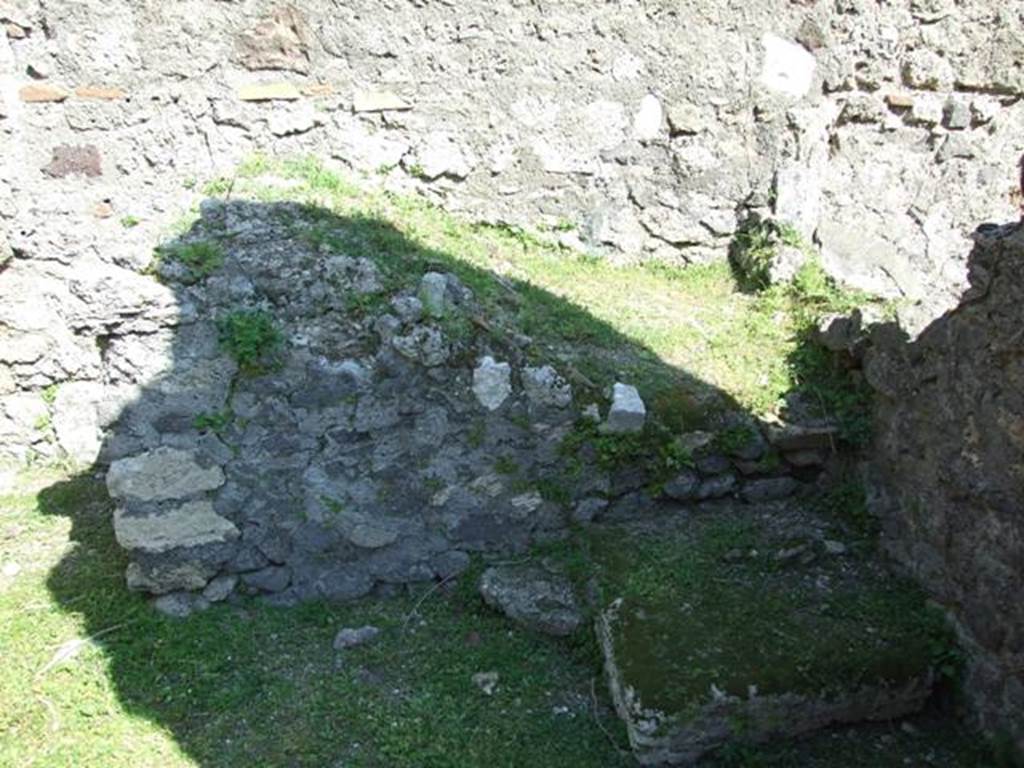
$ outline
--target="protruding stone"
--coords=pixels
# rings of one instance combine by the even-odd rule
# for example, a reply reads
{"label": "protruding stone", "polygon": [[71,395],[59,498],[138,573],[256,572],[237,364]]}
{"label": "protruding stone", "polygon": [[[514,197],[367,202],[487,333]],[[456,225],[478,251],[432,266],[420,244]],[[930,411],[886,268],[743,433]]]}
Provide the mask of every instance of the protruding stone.
{"label": "protruding stone", "polygon": [[668,108],[667,115],[671,135],[691,135],[699,133],[704,127],[705,121],[701,108],[687,102],[672,105]]}
{"label": "protruding stone", "polygon": [[118,499],[135,499],[141,501],[158,501],[181,498],[218,488],[224,483],[224,474],[219,466],[203,467],[196,462],[194,454],[188,451],[163,446],[146,453],[113,462],[107,474],[107,487],[111,496]]}
{"label": "protruding stone", "polygon": [[491,356],[485,356],[474,370],[472,389],[478,401],[487,409],[493,411],[500,407],[511,393],[511,366],[505,362],[498,363]]}
{"label": "protruding stone", "polygon": [[162,509],[157,513],[145,515],[134,515],[119,507],[114,514],[114,530],[117,541],[125,549],[142,551],[148,553],[161,553],[180,547],[189,547],[229,541],[239,538],[240,533],[233,523],[215,512],[212,503],[205,499],[186,503],[170,509]]}
{"label": "protruding stone", "polygon": [[691,470],[684,470],[663,485],[663,490],[665,495],[678,501],[688,501],[695,498],[701,481],[699,475],[695,472]]}
{"label": "protruding stone", "polygon": [[581,625],[583,618],[571,584],[565,577],[550,572],[538,566],[502,566],[490,568],[481,576],[480,593],[487,604],[500,611],[514,621],[536,631],[558,636],[569,636]]}
{"label": "protruding stone", "polygon": [[614,433],[633,433],[641,431],[644,427],[646,416],[646,409],[637,389],[633,386],[617,382],[613,387],[613,398],[607,417],[602,427],[605,432]]}
{"label": "protruding stone", "polygon": [[403,158],[402,163],[409,172],[429,182],[445,176],[455,179],[463,179],[469,175],[476,159],[466,151],[448,134],[441,132],[431,132],[413,155]]}
{"label": "protruding stone", "polygon": [[809,92],[813,81],[816,64],[815,56],[802,46],[767,32],[761,39],[764,50],[764,62],[759,80],[760,84],[772,91],[793,98],[801,98]]}
{"label": "protruding stone", "polygon": [[242,574],[241,579],[244,584],[251,589],[269,593],[275,593],[283,591],[291,581],[291,569],[286,566],[269,566],[259,570]]}
{"label": "protruding stone", "polygon": [[647,94],[641,101],[633,123],[633,137],[640,140],[649,140],[657,138],[660,134],[663,120],[663,110],[660,102],[654,94]]}
{"label": "protruding stone", "polygon": [[204,598],[211,602],[219,602],[224,600],[233,592],[238,581],[238,576],[234,574],[223,574],[216,577],[209,582],[203,590],[202,594]]}
{"label": "protruding stone", "polygon": [[240,87],[237,91],[238,98],[243,101],[298,100],[302,96],[297,87],[287,82],[276,82],[278,83],[255,84]]}
{"label": "protruding stone", "polygon": [[126,585],[130,590],[148,592],[152,594],[162,594],[176,590],[202,590],[216,569],[209,565],[191,560],[172,563],[160,563],[144,567],[136,562],[130,563],[126,570]]}
{"label": "protruding stone", "polygon": [[902,66],[902,73],[905,84],[913,88],[934,91],[948,91],[952,89],[955,79],[955,72],[950,62],[930,49],[920,48],[909,52]]}
{"label": "protruding stone", "polygon": [[268,127],[274,136],[284,136],[305,133],[317,126],[320,122],[317,113],[311,104],[306,103],[272,112],[268,119]]}
{"label": "protruding stone", "polygon": [[360,90],[355,93],[353,99],[353,111],[357,113],[370,112],[403,111],[411,109],[412,105],[393,92],[384,90]]}
{"label": "protruding stone", "polygon": [[447,279],[444,274],[435,272],[427,272],[421,279],[418,296],[422,304],[423,309],[427,316],[437,319],[444,317],[446,313],[446,297]]}
{"label": "protruding stone", "polygon": [[523,386],[528,399],[535,405],[546,407],[564,408],[572,403],[572,389],[568,382],[550,365],[539,367],[527,367],[523,369],[522,376]]}

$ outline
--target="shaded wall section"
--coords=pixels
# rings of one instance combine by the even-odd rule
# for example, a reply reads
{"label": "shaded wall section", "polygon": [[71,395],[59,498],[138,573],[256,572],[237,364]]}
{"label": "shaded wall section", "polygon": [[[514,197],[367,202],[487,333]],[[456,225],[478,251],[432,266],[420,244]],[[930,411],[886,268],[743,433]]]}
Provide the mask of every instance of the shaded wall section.
{"label": "shaded wall section", "polygon": [[913,344],[886,329],[877,329],[864,361],[864,372],[879,394],[876,415],[876,504],[884,519],[888,546],[933,592],[956,619],[970,655],[966,689],[985,728],[1008,731],[1024,744],[1024,561],[1024,239],[1024,226],[986,226],[979,229],[970,258],[970,286],[957,308],[933,322]]}

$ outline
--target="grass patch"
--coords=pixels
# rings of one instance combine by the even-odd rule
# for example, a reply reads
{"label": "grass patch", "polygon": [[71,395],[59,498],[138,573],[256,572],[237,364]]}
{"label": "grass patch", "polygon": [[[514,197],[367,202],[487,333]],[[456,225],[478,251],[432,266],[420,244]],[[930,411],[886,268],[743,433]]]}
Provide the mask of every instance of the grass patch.
{"label": "grass patch", "polygon": [[223,265],[224,255],[221,245],[214,241],[205,240],[194,242],[170,245],[158,247],[155,252],[156,263],[155,267],[159,273],[159,265],[166,260],[177,262],[184,266],[190,279],[196,281],[206,278]]}
{"label": "grass patch", "polygon": [[[87,475],[69,479],[38,472],[10,495],[0,497],[0,561],[23,565],[17,577],[0,577],[0,765],[158,766],[326,766],[436,768],[473,765],[538,766],[559,753],[560,765],[577,767],[630,765],[615,748],[624,745],[622,729],[604,703],[595,712],[590,687],[599,673],[585,654],[565,643],[510,630],[507,622],[480,602],[470,573],[456,591],[334,605],[316,603],[281,610],[247,599],[178,621],[157,615],[140,596],[124,590],[124,556],[114,540],[110,522],[112,509],[101,479]],[[366,624],[383,629],[378,642],[339,654],[330,645],[339,628]],[[498,691],[487,697],[471,682],[472,674],[488,671],[499,673]],[[78,648],[59,663],[51,664],[60,648]],[[613,747],[603,729],[618,741]]]}
{"label": "grass patch", "polygon": [[[669,419],[674,430],[701,428],[705,415],[728,407],[761,414],[777,411],[784,395],[798,385],[790,357],[802,343],[803,303],[834,306],[834,295],[823,301],[810,290],[777,291],[768,295],[743,293],[727,264],[676,268],[654,263],[620,267],[558,245],[546,235],[517,227],[470,224],[420,199],[373,190],[362,191],[314,158],[275,158],[263,155],[244,161],[232,179],[231,196],[269,202],[295,202],[305,207],[295,222],[296,234],[314,248],[325,246],[333,252],[372,259],[381,271],[387,292],[414,287],[425,270],[451,271],[472,289],[499,342],[518,334],[532,338],[531,357],[568,362],[581,376],[573,383],[596,399],[615,379],[634,383],[658,417]],[[461,318],[464,327],[445,330],[470,333],[475,331]],[[357,304],[353,311],[377,310]]]}
{"label": "grass patch", "polygon": [[243,372],[253,374],[265,372],[274,368],[278,361],[278,353],[283,340],[283,336],[269,313],[261,310],[235,310],[225,315],[218,320],[219,343],[237,363]]}

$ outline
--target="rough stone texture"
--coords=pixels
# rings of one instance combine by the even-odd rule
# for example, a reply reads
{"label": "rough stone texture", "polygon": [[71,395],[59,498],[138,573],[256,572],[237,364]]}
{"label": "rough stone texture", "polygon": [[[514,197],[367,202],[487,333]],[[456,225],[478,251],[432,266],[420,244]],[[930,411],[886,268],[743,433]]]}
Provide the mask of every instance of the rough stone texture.
{"label": "rough stone texture", "polygon": [[864,373],[878,393],[876,416],[875,507],[884,521],[887,545],[951,612],[971,653],[966,686],[984,728],[1009,730],[1024,752],[1024,607],[1019,597],[1024,589],[1024,371],[1021,345],[1024,310],[1024,226],[979,231],[971,258],[971,286],[956,309],[934,321],[913,343],[891,328],[876,328],[864,357]]}
{"label": "rough stone texture", "polygon": [[342,650],[361,645],[371,642],[379,636],[381,630],[377,627],[368,625],[363,627],[353,628],[342,628],[336,635],[333,642],[333,648],[336,650]]}
{"label": "rough stone texture", "polygon": [[161,553],[180,547],[190,547],[236,539],[240,534],[234,524],[215,513],[213,506],[209,501],[191,501],[176,507],[164,509],[152,515],[131,515],[119,508],[114,515],[114,529],[118,543],[127,550],[139,550],[149,553]]}
{"label": "rough stone texture", "polygon": [[511,393],[511,366],[507,363],[499,363],[489,356],[485,356],[473,373],[473,392],[480,404],[492,411],[500,407]]}
{"label": "rough stone texture", "polygon": [[601,428],[611,433],[630,433],[642,431],[646,418],[646,408],[637,390],[634,386],[616,382],[613,387],[612,402],[606,419]]}
{"label": "rough stone texture", "polygon": [[193,494],[215,489],[224,484],[224,473],[219,466],[203,467],[196,463],[194,455],[186,451],[168,447],[161,447],[146,453],[112,462],[107,475],[107,484],[110,495],[116,499],[134,499],[142,501],[158,501],[183,498]]}
{"label": "rough stone texture", "polygon": [[559,636],[570,636],[582,623],[583,617],[571,584],[565,577],[549,571],[540,566],[528,565],[524,566],[500,566],[489,568],[482,574],[480,582],[480,593],[487,604],[499,610],[513,620],[531,629],[548,634]]}
{"label": "rough stone texture", "polygon": [[[257,150],[320,155],[391,190],[415,191],[476,219],[530,226],[571,221],[583,248],[619,260],[650,258],[689,263],[724,258],[736,226],[751,212],[790,220],[806,238],[821,242],[826,268],[857,286],[903,299],[906,326],[916,331],[953,304],[964,286],[966,239],[978,220],[1007,220],[1024,119],[1021,8],[979,0],[934,6],[908,0],[886,3],[794,3],[787,0],[756,0],[739,9],[727,0],[593,4],[577,0],[543,8],[519,3],[402,4],[390,9],[384,25],[370,0],[338,6],[322,0],[290,5],[264,0],[204,5],[177,3],[139,9],[127,0],[89,1],[49,9],[34,3],[19,11],[16,29],[49,31],[0,38],[0,76],[7,85],[0,107],[4,173],[0,175],[0,220],[29,280],[16,286],[9,268],[0,282],[0,305],[25,295],[45,321],[32,331],[46,344],[62,338],[62,355],[96,355],[89,333],[66,333],[74,308],[51,300],[52,290],[86,274],[88,261],[140,270],[163,229],[194,201],[184,182],[229,176],[236,162]],[[30,376],[19,371],[15,385],[35,391],[56,380],[100,380],[98,366],[61,374],[52,365]],[[63,101],[21,101],[16,94],[25,87],[59,89]],[[104,223],[82,215],[100,202],[117,212]],[[117,222],[126,214],[143,222],[127,232]],[[40,61],[48,62],[45,82],[31,79]],[[3,451],[25,454],[25,443]]]}

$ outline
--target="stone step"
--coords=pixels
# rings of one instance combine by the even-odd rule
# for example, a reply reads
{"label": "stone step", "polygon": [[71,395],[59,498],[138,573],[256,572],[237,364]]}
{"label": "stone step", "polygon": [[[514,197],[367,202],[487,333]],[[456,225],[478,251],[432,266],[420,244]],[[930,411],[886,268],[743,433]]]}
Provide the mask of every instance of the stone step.
{"label": "stone step", "polygon": [[627,525],[596,527],[590,534],[590,549],[597,567],[602,609],[596,622],[609,685],[617,711],[624,720],[635,755],[642,765],[688,765],[729,743],[754,744],[799,736],[832,724],[891,719],[920,710],[933,690],[932,653],[945,632],[941,616],[926,605],[924,596],[914,585],[889,573],[870,543],[835,539],[840,530],[793,502],[748,507],[730,504],[677,519],[671,526]]}

